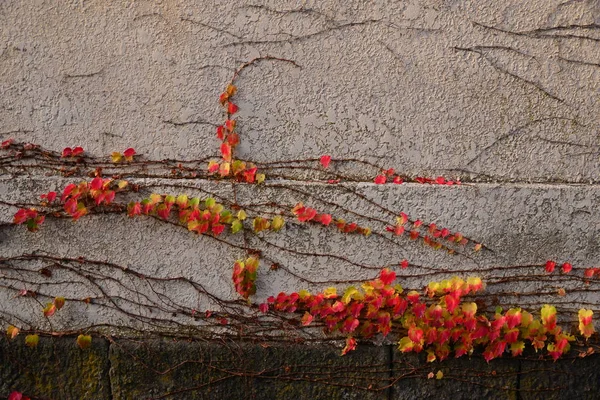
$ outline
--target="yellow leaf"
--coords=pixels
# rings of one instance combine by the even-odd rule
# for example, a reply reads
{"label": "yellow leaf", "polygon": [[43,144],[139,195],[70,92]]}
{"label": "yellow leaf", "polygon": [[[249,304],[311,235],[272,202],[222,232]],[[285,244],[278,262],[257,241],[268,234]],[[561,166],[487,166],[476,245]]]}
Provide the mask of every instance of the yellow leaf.
{"label": "yellow leaf", "polygon": [[353,286],[351,286],[347,288],[341,300],[344,304],[348,304],[352,299],[354,295],[359,293],[357,289]]}
{"label": "yellow leaf", "polygon": [[76,341],[78,346],[82,349],[86,349],[90,347],[91,346],[92,338],[90,335],[85,335],[81,334],[77,337]]}
{"label": "yellow leaf", "polygon": [[230,173],[230,164],[229,162],[225,162],[220,166],[219,171],[219,175],[220,173],[221,177],[225,177],[229,175]]}
{"label": "yellow leaf", "polygon": [[413,349],[414,345],[414,344],[411,339],[407,336],[405,336],[399,341],[399,345],[398,347],[399,351],[404,352],[409,352]]}
{"label": "yellow leaf", "polygon": [[279,231],[284,225],[285,224],[285,220],[280,216],[276,216],[272,219],[271,224],[271,229],[274,231]]}
{"label": "yellow leaf", "polygon": [[335,287],[330,287],[326,289],[325,289],[323,293],[325,298],[329,299],[330,298],[336,298],[337,296],[337,291]]}
{"label": "yellow leaf", "polygon": [[54,304],[59,311],[64,305],[65,303],[65,298],[63,297],[56,297],[54,300]]}
{"label": "yellow leaf", "polygon": [[29,347],[34,348],[38,345],[39,341],[39,336],[36,334],[29,334],[31,335],[27,335],[25,339],[25,344]]}
{"label": "yellow leaf", "polygon": [[247,217],[247,215],[244,210],[239,210],[237,214],[237,218],[241,221],[245,220]]}
{"label": "yellow leaf", "polygon": [[263,183],[265,180],[265,174],[259,173],[261,174],[256,174],[256,182],[259,184]]}
{"label": "yellow leaf", "polygon": [[156,204],[160,202],[162,202],[162,196],[158,194],[151,194],[150,197],[150,204],[152,205]]}
{"label": "yellow leaf", "polygon": [[463,303],[461,307],[463,313],[471,317],[473,317],[477,311],[477,304],[472,302],[470,303]]}
{"label": "yellow leaf", "polygon": [[427,362],[432,362],[436,360],[436,356],[433,349],[428,349],[427,352]]}
{"label": "yellow leaf", "polygon": [[444,375],[442,371],[441,370],[438,370],[437,374],[436,372],[436,379],[438,380],[442,379]]}
{"label": "yellow leaf", "polygon": [[118,180],[118,187],[119,189],[123,189],[128,186],[128,182],[124,180],[120,180],[119,182]]}
{"label": "yellow leaf", "polygon": [[188,196],[184,194],[181,194],[177,196],[176,200],[176,204],[182,209],[183,209],[187,208],[188,204]]}
{"label": "yellow leaf", "polygon": [[121,153],[117,152],[113,152],[111,155],[112,162],[117,163],[121,161],[122,157],[123,157]]}

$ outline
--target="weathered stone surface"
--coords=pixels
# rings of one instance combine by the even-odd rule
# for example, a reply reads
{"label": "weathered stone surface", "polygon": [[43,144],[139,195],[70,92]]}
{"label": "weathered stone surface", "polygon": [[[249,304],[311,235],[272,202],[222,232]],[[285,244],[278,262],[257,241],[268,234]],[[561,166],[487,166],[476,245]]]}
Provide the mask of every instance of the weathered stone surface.
{"label": "weathered stone surface", "polygon": [[41,337],[37,348],[29,348],[24,343],[24,336],[20,335],[9,343],[3,334],[0,338],[0,398],[6,398],[11,391],[19,391],[25,395],[41,399],[77,399],[102,400],[111,398],[111,391],[109,377],[108,341],[98,338],[93,338],[91,348],[84,350],[77,347],[75,337],[53,338]]}
{"label": "weathered stone surface", "polygon": [[256,399],[260,400],[293,399],[387,399],[387,389],[375,390],[379,387],[384,387],[389,377],[390,352],[388,347],[362,346],[345,357],[340,357],[340,349],[326,346],[267,344],[235,342],[221,344],[215,343],[153,341],[145,344],[121,340],[111,346],[110,354],[111,368],[110,373],[114,400],[147,398],[184,399]]}
{"label": "weathered stone surface", "polygon": [[[393,357],[394,363],[392,376],[407,374],[393,386],[390,398],[394,400],[429,399],[518,399],[517,391],[518,385],[519,359],[504,358],[492,360],[488,365],[482,357],[464,357],[457,359],[452,358],[439,362],[427,363],[424,355],[404,354],[394,350]],[[442,379],[435,379],[439,370],[443,373]],[[427,378],[430,373],[434,374],[432,378]]]}
{"label": "weathered stone surface", "polygon": [[521,390],[520,398],[524,400],[533,400],[542,397],[549,400],[586,399],[597,399],[600,392],[600,355],[595,354],[582,358],[570,358],[560,359],[555,362],[545,361],[523,360],[521,369],[520,386]]}
{"label": "weathered stone surface", "polygon": [[152,158],[199,157],[217,153],[213,126],[221,122],[222,114],[216,99],[238,65],[263,54],[286,58],[298,63],[268,62],[244,72],[239,82],[239,120],[242,131],[241,157],[263,160],[307,158],[329,153],[334,157],[366,157],[411,174],[458,174],[485,180],[515,180],[587,182],[598,179],[599,74],[597,49],[599,5],[596,1],[531,0],[526,2],[485,0],[453,1],[428,0],[365,2],[361,0],[327,2],[286,0],[246,2],[209,0],[112,2],[97,0],[57,5],[53,0],[27,0],[0,4],[0,93],[0,135],[43,144],[58,150],[81,143],[91,154],[102,155],[131,146]]}

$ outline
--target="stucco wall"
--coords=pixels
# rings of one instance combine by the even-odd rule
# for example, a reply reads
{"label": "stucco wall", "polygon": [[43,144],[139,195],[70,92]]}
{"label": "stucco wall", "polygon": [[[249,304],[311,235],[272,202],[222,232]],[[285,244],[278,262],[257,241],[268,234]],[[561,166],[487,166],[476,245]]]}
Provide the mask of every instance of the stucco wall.
{"label": "stucco wall", "polygon": [[[274,202],[291,207],[300,201],[346,219],[364,223],[385,235],[385,223],[403,210],[412,218],[444,226],[486,245],[485,251],[450,255],[408,240],[390,241],[384,236],[351,236],[287,219],[283,232],[226,238],[231,244],[262,249],[267,260],[260,266],[255,303],[281,291],[320,290],[336,282],[372,279],[383,266],[395,266],[404,287],[419,289],[432,279],[478,275],[489,283],[482,305],[522,306],[536,311],[542,303],[556,304],[567,327],[575,320],[581,306],[599,311],[598,279],[584,283],[583,270],[600,265],[600,159],[600,4],[596,1],[308,1],[37,1],[0,1],[0,139],[35,143],[59,153],[64,147],[82,145],[89,156],[104,157],[132,146],[143,160],[179,159],[196,160],[219,155],[215,129],[225,117],[216,99],[241,63],[266,55],[294,62],[265,61],[248,68],[237,78],[238,130],[242,139],[236,155],[259,163],[312,159],[328,154],[335,159],[359,159],[412,176],[460,178],[462,185],[373,184],[378,168],[355,162],[334,162],[330,168],[355,180],[327,185],[317,160],[307,169],[287,171],[282,179],[274,170],[262,186],[201,179],[148,178],[131,169],[123,177],[142,186],[141,196],[154,192],[206,196],[207,192],[243,207]],[[76,259],[81,256],[107,264],[82,264],[83,276],[63,269],[51,277],[35,275],[50,260],[22,263],[30,272],[8,268],[1,271],[0,306],[3,323],[24,324],[33,329],[75,330],[94,325],[101,332],[119,334],[118,327],[172,333],[187,325],[197,336],[208,325],[179,310],[240,312],[244,303],[223,306],[217,300],[239,300],[231,284],[232,263],[245,254],[242,249],[147,218],[129,219],[123,215],[94,215],[76,222],[49,218],[37,234],[10,224],[17,204],[35,204],[40,194],[81,180],[84,176],[61,177],[33,167],[22,168],[8,156],[0,166],[0,257],[12,257],[32,252]],[[69,302],[48,327],[35,298],[15,297],[20,289],[75,299],[98,298],[98,302]],[[548,259],[574,264],[573,275],[546,274],[541,266]],[[159,279],[180,276],[201,284],[214,298],[185,283]],[[94,273],[117,278],[89,281]],[[410,260],[409,269],[400,270],[398,261]],[[272,262],[285,268],[270,270]],[[115,300],[122,309],[108,307]]]}

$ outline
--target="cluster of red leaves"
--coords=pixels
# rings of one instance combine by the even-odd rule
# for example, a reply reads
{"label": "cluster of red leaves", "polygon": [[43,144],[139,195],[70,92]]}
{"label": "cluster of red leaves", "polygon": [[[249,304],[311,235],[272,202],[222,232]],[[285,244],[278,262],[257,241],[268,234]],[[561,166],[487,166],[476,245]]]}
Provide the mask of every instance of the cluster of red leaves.
{"label": "cluster of red leaves", "polygon": [[292,209],[292,213],[296,216],[299,222],[312,222],[319,223],[325,226],[329,226],[332,222],[341,233],[356,233],[368,236],[371,234],[371,229],[367,227],[361,227],[355,223],[348,223],[343,219],[335,219],[329,214],[319,214],[315,209],[304,206],[302,202],[300,202]]}
{"label": "cluster of red leaves", "polygon": [[[469,239],[465,238],[460,232],[452,232],[446,228],[439,228],[434,222],[428,225],[426,230],[421,220],[411,221],[406,213],[401,212],[399,217],[396,218],[396,224],[392,226],[387,226],[386,230],[393,233],[395,236],[408,235],[411,240],[416,240],[422,237],[425,244],[437,250],[443,248],[442,240],[448,244],[464,246],[469,243]],[[480,251],[482,247],[482,243],[474,243],[473,251]],[[455,250],[449,249],[450,253]]]}
{"label": "cluster of red leaves", "polygon": [[600,275],[600,268],[587,268],[584,272],[584,277],[588,278],[592,278],[595,275]]}
{"label": "cluster of red leaves", "polygon": [[[88,213],[88,207],[93,205],[98,206],[102,204],[108,205],[113,202],[116,192],[126,187],[127,181],[120,181],[116,182],[112,179],[103,179],[99,177],[95,177],[91,182],[82,182],[78,185],[74,184],[70,184],[65,187],[61,196],[60,201],[65,204],[63,206],[64,211],[68,214],[75,220],[77,220]],[[45,196],[53,194],[51,192]]]}
{"label": "cluster of red leaves", "polygon": [[235,94],[238,88],[231,84],[227,86],[226,91],[221,94],[219,99],[221,104],[226,110],[227,118],[224,124],[217,127],[217,137],[221,142],[220,149],[222,160],[216,161],[210,161],[208,165],[208,171],[211,175],[217,173],[222,177],[234,177],[237,181],[251,183],[261,183],[266,177],[262,174],[257,174],[257,167],[252,163],[247,163],[233,158],[233,151],[240,141],[239,135],[235,131],[237,121],[231,118],[240,108],[232,102],[232,98]]}
{"label": "cluster of red leaves", "polygon": [[259,264],[259,259],[251,256],[244,260],[237,260],[234,265],[232,277],[236,292],[246,299],[255,294],[256,290],[255,282],[257,275],[257,271]]}
{"label": "cluster of red leaves", "polygon": [[[404,183],[407,179],[397,174],[393,168],[389,168],[391,169],[384,170],[378,175],[374,179],[375,184],[384,184],[388,182],[392,182],[396,184],[400,184]],[[410,180],[412,181],[423,184],[455,185],[461,184],[460,180],[449,180],[441,176],[436,178],[418,177]]]}
{"label": "cluster of red leaves", "polygon": [[[123,189],[128,183],[124,181],[118,181],[118,183],[111,179],[104,179],[97,177],[89,182],[84,181],[79,184],[70,184],[66,186],[59,200],[63,207],[64,211],[75,220],[77,220],[88,213],[88,207],[93,205],[110,204],[113,200],[115,196],[115,191]],[[14,216],[13,223],[18,224],[26,223],[28,230],[34,232],[38,230],[40,225],[45,221],[45,215],[39,215],[37,210],[32,208],[28,209],[19,209]],[[42,200],[42,205],[47,206],[52,203],[57,199],[57,193],[52,191],[40,196]]]}
{"label": "cluster of red leaves", "polygon": [[7,149],[14,143],[14,139],[12,138],[8,138],[10,139],[5,140],[0,143],[0,149]]}
{"label": "cluster of red leaves", "polygon": [[[548,260],[545,265],[545,272],[550,273],[554,272],[556,266],[556,262],[549,260]],[[562,272],[565,274],[571,273],[572,269],[572,265],[569,263],[564,263],[561,267]]]}
{"label": "cluster of red leaves", "polygon": [[61,155],[62,158],[72,157],[76,157],[81,155],[84,153],[84,149],[80,146],[77,146],[73,148],[68,147],[64,148]]}
{"label": "cluster of red leaves", "polygon": [[[397,274],[385,268],[377,279],[365,283],[359,288],[353,286],[346,289],[343,295],[339,296],[333,287],[315,295],[305,291],[290,294],[282,293],[268,298],[266,303],[260,305],[260,309],[265,312],[270,308],[284,312],[303,312],[302,325],[310,325],[315,317],[323,321],[325,333],[338,332],[350,335],[343,353],[350,351],[357,345],[354,337],[369,338],[378,333],[386,336],[396,327],[398,333],[404,333],[398,344],[401,352],[428,352],[428,361],[447,359],[453,351],[455,358],[471,353],[475,346],[480,346],[487,361],[501,356],[508,351],[514,356],[521,355],[527,341],[537,351],[545,347],[552,358],[556,359],[569,350],[569,343],[574,337],[564,333],[556,324],[556,308],[548,305],[542,306],[540,319],[519,308],[512,308],[503,313],[502,309],[498,309],[492,319],[477,311],[477,303],[461,301],[464,296],[482,290],[483,284],[480,278],[470,278],[465,281],[458,278],[430,283],[425,290],[427,299],[422,299],[417,291],[411,291],[404,294],[401,285],[392,286]],[[590,311],[580,312],[580,330],[589,336],[593,331]]]}
{"label": "cluster of red leaves", "polygon": [[179,222],[183,225],[187,226],[188,230],[199,234],[210,233],[216,236],[220,235],[225,229],[226,225],[230,225],[234,222],[235,218],[230,210],[225,210],[223,205],[217,202],[212,198],[208,198],[202,202],[199,198],[193,198],[189,199],[187,195],[180,195],[176,197],[171,195],[152,194],[149,198],[144,199],[140,202],[130,202],[128,205],[128,214],[131,218],[137,215],[154,215],[161,219],[166,220],[170,218],[172,213],[176,211]]}
{"label": "cluster of red leaves", "polygon": [[[187,227],[191,231],[201,234],[209,233],[216,236],[224,232],[226,225],[230,227],[231,233],[236,233],[243,228],[243,222],[247,217],[245,212],[241,210],[235,215],[221,204],[216,202],[215,198],[208,198],[204,200],[197,198],[189,198],[184,194],[178,196],[153,194],[149,197],[139,202],[130,202],[127,208],[129,217],[140,215],[153,215],[164,220],[168,220],[174,212],[177,216],[179,223]],[[284,224],[282,217],[276,216],[270,221],[261,217],[256,217],[253,222],[253,227],[255,232],[267,229],[278,231]]]}
{"label": "cluster of red leaves", "polygon": [[43,223],[45,219],[45,215],[39,215],[37,210],[34,208],[30,208],[26,209],[19,209],[15,214],[13,220],[13,224],[21,224],[25,223],[28,230],[32,232],[36,232],[39,228],[39,226]]}

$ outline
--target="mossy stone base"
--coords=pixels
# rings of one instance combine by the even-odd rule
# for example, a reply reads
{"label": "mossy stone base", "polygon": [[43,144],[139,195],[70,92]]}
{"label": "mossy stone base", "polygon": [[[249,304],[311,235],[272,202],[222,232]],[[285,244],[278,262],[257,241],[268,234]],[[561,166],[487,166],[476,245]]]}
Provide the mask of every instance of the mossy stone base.
{"label": "mossy stone base", "polygon": [[187,399],[387,399],[387,389],[378,390],[377,381],[384,387],[389,374],[390,351],[387,347],[364,346],[341,358],[339,348],[324,346],[241,343],[216,343],[155,341],[143,344],[121,341],[111,347],[110,356],[114,400],[152,398]]}
{"label": "mossy stone base", "polygon": [[4,336],[0,336],[0,398],[7,398],[12,391],[18,391],[28,396],[43,399],[53,399],[57,400],[68,399],[89,400],[110,399],[111,391],[108,372],[110,368],[108,356],[109,346],[108,342],[99,338],[93,339],[91,348],[84,350],[77,347],[75,338],[41,338],[37,347],[29,348],[24,343],[24,336],[20,335],[9,342]]}

